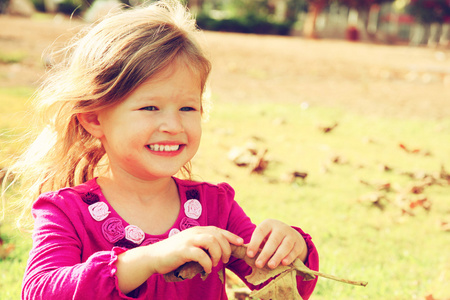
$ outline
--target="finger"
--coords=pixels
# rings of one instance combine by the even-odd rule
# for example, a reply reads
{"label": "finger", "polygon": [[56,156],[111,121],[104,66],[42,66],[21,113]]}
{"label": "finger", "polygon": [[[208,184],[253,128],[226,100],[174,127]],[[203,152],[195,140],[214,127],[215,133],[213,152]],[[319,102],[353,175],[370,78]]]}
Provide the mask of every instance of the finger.
{"label": "finger", "polygon": [[269,237],[257,259],[255,263],[257,267],[261,268],[265,266],[268,261],[277,250],[282,241],[282,237],[280,235],[272,233]]}
{"label": "finger", "polygon": [[223,229],[217,227],[211,226],[198,226],[188,229],[189,230],[196,229],[201,231],[199,232],[204,232],[216,235],[217,236],[221,235],[227,239],[229,243],[231,243],[235,245],[241,245],[245,242],[244,241],[241,237],[233,233]]}
{"label": "finger", "polygon": [[197,261],[203,268],[206,273],[210,273],[212,272],[212,268],[213,266],[212,261],[210,257],[203,249],[199,248],[193,248],[192,251],[192,256],[190,260],[195,261]]}
{"label": "finger", "polygon": [[[210,232],[215,235],[216,240],[215,242],[220,246],[220,250],[221,250],[219,258],[221,257],[223,263],[227,263],[228,262],[231,255],[232,250],[230,244],[238,245],[238,246],[243,244],[244,240],[240,237],[228,231],[215,227],[211,227],[213,230]],[[216,262],[216,260],[213,261]],[[217,262],[218,264],[218,259]]]}
{"label": "finger", "polygon": [[239,246],[243,244],[244,242],[244,240],[239,236],[233,233],[226,230],[222,230],[221,228],[222,233],[229,243]]}
{"label": "finger", "polygon": [[222,247],[220,240],[216,236],[212,235],[204,235],[202,238],[202,244],[198,246],[202,248],[208,253],[208,254],[212,262],[213,267],[217,266],[222,257],[223,252]]}
{"label": "finger", "polygon": [[227,263],[229,261],[231,254],[231,246],[229,240],[227,239],[223,236],[222,235],[220,239],[218,239],[218,244],[220,247],[221,255],[221,259],[223,263]]}
{"label": "finger", "polygon": [[[301,251],[295,251],[297,248],[297,244],[295,244],[293,251],[292,251],[281,261],[281,265],[282,264],[285,266],[289,265],[294,262],[295,259],[299,258],[300,252]],[[299,252],[298,253],[298,254],[295,253]]]}
{"label": "finger", "polygon": [[[287,265],[291,263],[296,256],[295,246],[295,242],[294,240],[289,238],[290,237],[285,237],[279,246],[276,251],[272,256],[267,264],[269,267],[273,269],[277,267],[283,260],[283,264]],[[285,264],[285,259],[287,263],[288,262],[289,263]]]}
{"label": "finger", "polygon": [[228,231],[222,229],[218,229],[220,230],[220,237],[218,240],[222,250],[222,262],[226,264],[229,260],[232,252],[231,245],[232,244],[239,246],[243,244],[244,240],[240,237]]}
{"label": "finger", "polygon": [[197,241],[196,246],[207,250],[212,260],[213,266],[217,266],[220,260],[224,263],[228,262],[231,255],[231,249],[230,242],[236,244],[243,243],[243,239],[232,233],[222,229],[215,227],[204,228],[208,231],[205,234],[197,236],[198,240]]}
{"label": "finger", "polygon": [[267,225],[267,222],[262,222],[262,223],[258,225],[253,233],[249,245],[248,243],[247,251],[247,255],[251,258],[253,258],[258,252],[263,242],[266,238],[271,232],[271,227]]}

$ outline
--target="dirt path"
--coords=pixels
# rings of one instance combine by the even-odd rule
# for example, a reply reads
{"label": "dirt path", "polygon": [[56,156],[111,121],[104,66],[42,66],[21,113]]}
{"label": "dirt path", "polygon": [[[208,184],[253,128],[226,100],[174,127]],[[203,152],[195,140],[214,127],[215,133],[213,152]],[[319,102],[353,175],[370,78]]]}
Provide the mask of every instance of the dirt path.
{"label": "dirt path", "polygon": [[[275,101],[340,107],[360,113],[393,116],[431,118],[443,118],[450,117],[450,50],[354,43],[336,40],[307,40],[296,37],[260,36],[226,33],[206,32],[204,36],[213,64],[211,83],[213,94],[221,101]],[[86,24],[78,20],[69,20],[60,16],[53,19],[37,20],[0,16],[0,53],[20,52],[25,54],[26,58],[22,64],[0,64],[0,86],[13,86],[36,85],[45,70],[41,58],[42,52],[58,38],[58,43],[63,43]]]}

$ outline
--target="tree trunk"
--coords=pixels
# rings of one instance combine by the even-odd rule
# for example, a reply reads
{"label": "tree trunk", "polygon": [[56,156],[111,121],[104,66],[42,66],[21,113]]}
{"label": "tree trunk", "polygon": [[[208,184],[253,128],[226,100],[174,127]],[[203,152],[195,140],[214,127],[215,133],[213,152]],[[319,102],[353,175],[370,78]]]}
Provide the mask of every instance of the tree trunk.
{"label": "tree trunk", "polygon": [[365,31],[369,40],[374,41],[376,41],[377,37],[376,35],[378,30],[378,20],[380,12],[381,7],[377,4],[372,4],[370,7],[369,11],[365,20]]}
{"label": "tree trunk", "polygon": [[303,35],[308,38],[312,38],[314,39],[318,38],[318,36],[316,30],[316,23],[318,15],[319,15],[324,8],[325,7],[325,3],[323,1],[319,3],[310,3],[308,8],[308,12],[303,28]]}

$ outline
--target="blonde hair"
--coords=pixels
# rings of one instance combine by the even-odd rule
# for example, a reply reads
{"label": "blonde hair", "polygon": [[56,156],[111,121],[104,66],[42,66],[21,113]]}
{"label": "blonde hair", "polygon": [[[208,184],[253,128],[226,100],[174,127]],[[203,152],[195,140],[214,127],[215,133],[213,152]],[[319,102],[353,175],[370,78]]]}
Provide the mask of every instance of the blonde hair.
{"label": "blonde hair", "polygon": [[[36,95],[42,130],[35,140],[11,170],[20,177],[21,184],[27,188],[21,190],[25,205],[23,216],[28,215],[33,201],[41,193],[77,185],[93,178],[98,171],[101,161],[105,159],[105,151],[99,141],[88,133],[81,125],[76,117],[77,113],[88,112],[102,109],[120,102],[131,93],[142,83],[156,74],[178,58],[182,58],[201,79],[201,88],[203,93],[211,67],[209,62],[197,41],[198,30],[193,19],[182,4],[174,1],[160,1],[148,6],[128,9],[107,17],[88,30],[80,33],[64,51],[62,62],[54,67],[50,75]],[[186,175],[190,179],[190,167],[185,165]]]}

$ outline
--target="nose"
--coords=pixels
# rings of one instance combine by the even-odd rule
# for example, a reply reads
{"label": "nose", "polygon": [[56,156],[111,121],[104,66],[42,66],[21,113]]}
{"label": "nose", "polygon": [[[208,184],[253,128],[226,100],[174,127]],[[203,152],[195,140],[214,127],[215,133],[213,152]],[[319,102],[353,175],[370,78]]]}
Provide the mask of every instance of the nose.
{"label": "nose", "polygon": [[176,134],[184,132],[184,128],[181,116],[180,115],[177,110],[177,112],[166,112],[163,116],[163,118],[160,127],[160,131],[163,132],[171,134]]}

